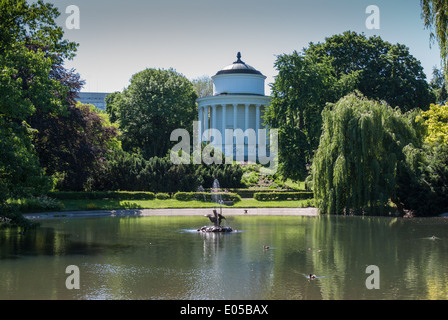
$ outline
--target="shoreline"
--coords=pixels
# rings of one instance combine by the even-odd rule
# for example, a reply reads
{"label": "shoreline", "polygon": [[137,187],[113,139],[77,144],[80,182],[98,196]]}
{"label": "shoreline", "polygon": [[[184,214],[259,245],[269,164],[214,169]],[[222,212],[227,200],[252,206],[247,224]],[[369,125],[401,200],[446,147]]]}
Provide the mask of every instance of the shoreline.
{"label": "shoreline", "polygon": [[[202,216],[212,211],[212,208],[169,208],[165,209],[128,209],[106,210],[76,211],[42,212],[44,213],[27,213],[22,215],[29,219],[41,219],[64,218],[102,217],[125,217],[129,216],[138,217],[161,216]],[[227,216],[303,216],[318,217],[318,209],[313,207],[309,207],[305,208],[223,208],[223,214]]]}

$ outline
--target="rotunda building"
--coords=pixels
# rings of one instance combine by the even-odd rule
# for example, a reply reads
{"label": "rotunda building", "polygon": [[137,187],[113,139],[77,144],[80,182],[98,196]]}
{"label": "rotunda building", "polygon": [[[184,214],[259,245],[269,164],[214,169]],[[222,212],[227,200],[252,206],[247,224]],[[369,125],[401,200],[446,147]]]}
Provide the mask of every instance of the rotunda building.
{"label": "rotunda building", "polygon": [[244,140],[244,158],[247,159],[250,154],[257,151],[247,146],[250,144],[248,133],[255,132],[256,141],[258,142],[258,137],[259,129],[264,129],[262,122],[262,117],[266,108],[270,103],[271,97],[265,95],[265,81],[266,77],[259,71],[242,61],[240,52],[238,52],[236,61],[220,70],[212,77],[213,83],[213,96],[204,97],[197,99],[198,105],[199,135],[202,141],[210,141],[214,144],[213,138],[210,137],[211,129],[216,129],[221,133],[222,141],[220,145],[227,157],[233,155],[236,160],[237,151],[235,147],[235,136],[231,140],[226,138],[226,129],[232,129],[234,133],[236,129],[241,129],[246,134]]}

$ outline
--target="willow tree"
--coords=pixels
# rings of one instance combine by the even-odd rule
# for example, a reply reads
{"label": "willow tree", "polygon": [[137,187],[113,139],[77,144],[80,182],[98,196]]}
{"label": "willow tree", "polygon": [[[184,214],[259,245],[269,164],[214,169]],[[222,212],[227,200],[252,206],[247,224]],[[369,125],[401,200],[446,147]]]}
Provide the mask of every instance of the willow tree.
{"label": "willow tree", "polygon": [[403,200],[399,198],[406,192],[399,191],[398,181],[402,181],[400,174],[409,173],[407,155],[418,151],[420,147],[420,138],[411,114],[403,114],[398,108],[394,109],[384,103],[369,100],[357,91],[344,97],[335,104],[327,106],[322,114],[323,120],[322,134],[320,139],[320,143],[315,155],[312,168],[314,195],[321,213],[342,214],[382,214],[390,200],[401,210]]}
{"label": "willow tree", "polygon": [[422,9],[422,16],[424,20],[424,24],[426,28],[431,29],[430,38],[433,42],[434,38],[438,43],[440,50],[440,54],[442,61],[443,66],[446,76],[448,65],[447,63],[448,59],[448,38],[447,34],[448,28],[448,2],[445,0],[420,0]]}

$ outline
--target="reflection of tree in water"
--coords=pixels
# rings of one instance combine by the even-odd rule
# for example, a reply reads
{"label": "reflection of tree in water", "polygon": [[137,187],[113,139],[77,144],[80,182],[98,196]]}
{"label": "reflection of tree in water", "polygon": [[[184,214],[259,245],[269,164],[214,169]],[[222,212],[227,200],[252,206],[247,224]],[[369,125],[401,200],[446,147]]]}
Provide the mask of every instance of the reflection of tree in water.
{"label": "reflection of tree in water", "polygon": [[[201,287],[201,292],[211,292],[209,298],[216,299],[264,299],[266,293],[272,285],[274,262],[273,256],[263,250],[262,246],[258,245],[254,246],[250,238],[242,237],[243,233],[200,233],[203,243],[203,252],[202,260],[197,262],[197,267],[206,271],[206,276],[201,278],[197,279],[197,285]],[[247,237],[247,232],[243,234]]]}
{"label": "reflection of tree in water", "polygon": [[[315,248],[322,248],[320,253],[313,249],[310,254],[314,267],[322,274],[331,275],[331,281],[320,281],[322,299],[367,299],[381,297],[404,299],[426,299],[430,296],[446,299],[447,279],[440,268],[446,261],[447,243],[435,241],[423,241],[419,234],[426,229],[421,226],[417,225],[417,220],[412,221],[394,218],[374,217],[345,217],[325,216],[319,218],[320,222],[311,224],[310,247]],[[365,272],[367,265],[377,265],[380,270],[380,276],[381,290],[366,290],[364,281],[369,276]],[[434,228],[441,229],[441,225],[436,223],[429,229],[436,232]],[[431,219],[424,220],[430,224]]]}
{"label": "reflection of tree in water", "polygon": [[78,235],[74,235],[69,232],[63,232],[51,227],[39,227],[39,228],[28,230],[22,234],[15,229],[5,230],[0,231],[0,259],[11,258],[17,258],[21,256],[36,256],[43,255],[52,256],[75,255],[95,255],[108,253],[117,254],[122,252],[131,248],[132,246],[124,244],[92,241],[86,239],[96,239],[92,235],[98,232],[91,228],[87,228],[84,239],[79,239]]}

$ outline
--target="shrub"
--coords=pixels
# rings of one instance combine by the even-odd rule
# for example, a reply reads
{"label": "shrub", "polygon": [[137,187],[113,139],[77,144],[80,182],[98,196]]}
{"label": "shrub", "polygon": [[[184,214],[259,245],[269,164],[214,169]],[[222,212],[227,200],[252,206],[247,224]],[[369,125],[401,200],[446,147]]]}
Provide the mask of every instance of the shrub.
{"label": "shrub", "polygon": [[217,196],[221,197],[223,201],[231,201],[236,202],[241,201],[241,197],[237,194],[235,193],[217,192],[219,193],[197,192],[177,192],[174,196],[175,199],[179,201],[187,201],[194,200],[211,202],[215,200],[213,196]]}
{"label": "shrub", "polygon": [[179,201],[187,201],[192,200],[191,193],[189,192],[177,192],[176,194],[175,192],[174,198]]}
{"label": "shrub", "polygon": [[163,200],[170,199],[170,195],[167,193],[158,193],[155,195],[156,199]]}
{"label": "shrub", "polygon": [[116,191],[102,191],[82,192],[78,192],[66,191],[60,192],[52,192],[48,193],[48,196],[61,200],[90,200],[105,199],[128,200],[152,200],[156,197],[153,192],[138,192]]}
{"label": "shrub", "polygon": [[278,192],[276,193],[285,192],[295,192],[292,190],[277,190],[262,188],[244,189],[240,189],[236,188],[234,189],[229,189],[230,192],[236,193],[242,198],[254,198],[254,196],[256,193],[263,192],[267,193]]}
{"label": "shrub", "polygon": [[298,201],[296,200],[312,199],[313,197],[313,192],[259,192],[254,194],[254,199],[260,201],[276,201],[293,200]]}
{"label": "shrub", "polygon": [[86,209],[89,210],[97,210],[101,208],[97,205],[93,203],[90,203],[86,205]]}
{"label": "shrub", "polygon": [[12,200],[12,204],[16,206],[19,212],[26,213],[36,212],[49,211],[59,211],[63,209],[63,204],[56,199],[50,197],[44,196],[40,196],[38,197],[34,197],[26,198],[18,200]]}

